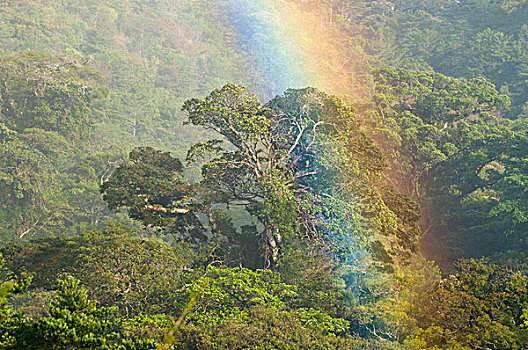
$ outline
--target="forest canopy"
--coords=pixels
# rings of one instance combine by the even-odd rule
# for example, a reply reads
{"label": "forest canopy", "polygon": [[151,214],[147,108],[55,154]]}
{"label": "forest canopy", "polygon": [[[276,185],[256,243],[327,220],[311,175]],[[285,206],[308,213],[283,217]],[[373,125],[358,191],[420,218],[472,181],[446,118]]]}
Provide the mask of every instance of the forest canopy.
{"label": "forest canopy", "polygon": [[[528,349],[528,86],[528,3],[523,0],[372,1],[356,0],[293,1],[148,1],[126,0],[101,2],[20,0],[0,6],[0,349],[436,349]],[[318,87],[293,87],[279,93],[272,73],[286,69],[290,78],[302,71],[303,55],[294,55],[309,46],[340,49],[313,58],[310,71],[342,73],[363,85],[349,88],[362,93],[336,96]],[[288,25],[303,25],[298,16],[311,17],[333,43],[318,43],[308,29],[285,34],[276,28],[285,12],[295,10]],[[318,60],[333,54],[347,61]],[[275,41],[284,53],[273,52]],[[245,16],[234,24],[232,15]],[[277,62],[290,54],[292,61]]]}

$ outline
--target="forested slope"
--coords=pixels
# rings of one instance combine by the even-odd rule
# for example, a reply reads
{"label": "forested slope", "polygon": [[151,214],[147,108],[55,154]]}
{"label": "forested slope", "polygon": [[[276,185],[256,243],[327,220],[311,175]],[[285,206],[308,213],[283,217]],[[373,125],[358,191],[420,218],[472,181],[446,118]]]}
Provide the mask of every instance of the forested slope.
{"label": "forested slope", "polygon": [[229,81],[250,84],[251,68],[245,63],[244,54],[234,49],[230,31],[223,26],[217,7],[206,1],[186,1],[182,2],[162,1],[155,2],[143,1],[63,1],[59,2],[35,1],[16,1],[2,7],[1,49],[6,53],[24,50],[32,50],[48,53],[90,57],[92,65],[102,73],[106,84],[110,89],[108,98],[93,106],[94,119],[98,121],[97,135],[101,133],[105,141],[113,145],[134,145],[158,142],[160,147],[174,147],[183,141],[182,135],[175,136],[179,106],[186,98],[203,95],[213,88]]}
{"label": "forested slope", "polygon": [[[458,257],[494,255],[500,260],[524,256],[526,239],[526,164],[525,157],[526,129],[528,46],[527,35],[528,4],[524,1],[333,1],[324,3],[327,20],[338,21],[344,32],[362,43],[364,50],[375,57],[374,64],[378,66],[392,65],[399,68],[435,71],[443,75],[399,71],[381,71],[376,74],[377,95],[374,99],[378,113],[374,118],[374,137],[381,137],[385,153],[393,160],[388,177],[397,182],[397,187],[420,203],[425,214],[421,224],[423,232],[422,245],[428,255],[439,261],[445,261],[444,266]],[[499,102],[492,96],[494,88],[504,95]],[[469,85],[453,80],[448,77],[468,79]]]}
{"label": "forested slope", "polygon": [[341,22],[346,32],[353,37],[359,35],[364,41],[365,50],[376,57],[377,64],[384,66],[389,65],[407,69],[434,70],[445,75],[460,78],[471,78],[484,77],[493,83],[501,92],[509,95],[512,100],[512,109],[506,113],[511,118],[515,118],[520,114],[525,115],[528,95],[526,81],[528,57],[528,4],[524,1],[509,0],[495,1],[486,0],[464,1],[449,0],[440,2],[406,0],[402,1],[325,1],[326,12]]}
{"label": "forested slope", "polygon": [[[528,5],[525,1],[388,1],[334,0],[309,1],[269,0],[230,12],[227,1],[67,0],[59,1],[25,0],[4,3],[0,8],[0,230],[2,260],[0,272],[0,349],[523,349],[528,347],[528,285],[526,254],[528,247],[528,131],[527,127]],[[347,58],[343,64],[334,59],[319,71],[332,73],[323,82],[342,74],[360,84],[346,91],[363,91],[352,96],[334,96],[312,87],[289,89],[274,96],[273,73],[285,69],[284,62],[296,62],[297,56],[278,62],[290,49],[261,66],[268,56],[252,57],[260,39],[266,50],[277,45],[275,34],[266,32],[286,9],[318,19],[316,31],[335,41],[321,47],[341,50],[317,57]],[[240,12],[255,32],[248,38],[229,17]],[[309,38],[299,44],[312,45],[322,38]]]}
{"label": "forested slope", "polygon": [[[7,170],[0,232],[6,240],[26,235],[57,234],[101,226],[109,215],[98,193],[98,186],[114,170],[115,166],[130,149],[144,144],[170,150],[183,157],[192,140],[201,137],[201,131],[182,127],[181,105],[185,99],[205,94],[214,87],[230,81],[252,85],[251,67],[245,61],[245,54],[235,49],[230,31],[223,25],[217,8],[204,1],[179,2],[165,1],[155,3],[136,1],[97,2],[85,1],[71,2],[15,1],[1,7],[0,51],[4,52],[2,59],[2,106],[7,118],[18,118],[16,127],[10,120],[1,120],[6,126],[28,140],[21,146],[13,141],[3,152],[3,169]],[[64,106],[50,106],[58,101],[42,102],[43,97],[61,88],[50,83],[57,70],[63,85],[78,84],[67,88],[77,88],[77,101],[64,101]],[[46,125],[46,121],[33,122],[28,120],[35,113],[45,114],[49,108],[72,113],[69,126],[57,120]],[[75,74],[76,68],[97,71],[99,95],[90,96],[91,90],[78,90],[85,85]],[[67,139],[54,141],[65,145],[45,143],[25,134],[27,128],[33,128],[32,134],[45,130],[48,138],[57,138],[56,132]],[[22,162],[24,170],[9,170],[15,162]],[[73,133],[81,130],[83,134],[70,145]],[[38,107],[26,105],[26,97],[34,99]],[[30,81],[25,87],[19,82],[26,79],[25,74],[31,74]],[[41,157],[38,165],[30,158]],[[21,105],[7,111],[12,103]]]}
{"label": "forested slope", "polygon": [[[318,12],[322,21],[339,27],[342,35],[361,48],[371,66],[381,68],[388,66],[410,70],[382,70],[374,74],[375,95],[370,106],[356,104],[369,133],[380,145],[390,161],[390,170],[385,176],[401,191],[420,203],[424,214],[420,225],[423,232],[421,246],[426,254],[446,267],[458,257],[494,255],[499,261],[524,255],[526,229],[525,202],[526,174],[524,156],[516,154],[525,150],[527,88],[528,46],[526,37],[528,9],[526,1],[337,1],[311,1],[306,3],[307,10]],[[504,96],[499,105],[492,101],[494,88]],[[433,71],[439,74],[420,74],[411,70]]]}

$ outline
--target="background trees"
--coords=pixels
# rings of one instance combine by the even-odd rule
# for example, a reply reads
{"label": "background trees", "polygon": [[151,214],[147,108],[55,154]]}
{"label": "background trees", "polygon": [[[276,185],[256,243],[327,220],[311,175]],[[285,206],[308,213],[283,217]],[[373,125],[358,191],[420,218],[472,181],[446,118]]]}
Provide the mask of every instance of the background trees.
{"label": "background trees", "polygon": [[86,138],[90,129],[89,110],[89,103],[104,91],[101,88],[102,78],[100,74],[85,62],[63,57],[54,57],[36,52],[26,51],[18,54],[2,57],[0,69],[1,100],[2,122],[10,129],[20,132],[25,129],[36,128],[46,131],[54,131],[73,140]]}
{"label": "background trees", "polygon": [[[30,0],[7,4],[0,12],[1,62],[2,98],[2,122],[10,130],[23,133],[23,129],[36,128],[50,132],[56,132],[72,143],[72,147],[62,151],[65,162],[41,161],[38,166],[26,164],[21,167],[42,179],[38,203],[27,202],[2,206],[4,224],[0,225],[2,235],[14,239],[18,236],[59,234],[81,230],[70,227],[77,223],[84,228],[99,228],[112,215],[101,200],[97,187],[131,149],[138,146],[152,146],[169,150],[182,157],[191,142],[202,137],[195,131],[180,127],[183,120],[179,107],[185,99],[205,93],[213,87],[229,80],[250,79],[244,54],[231,49],[231,30],[219,25],[221,15],[216,7],[197,1],[175,4],[165,1],[149,4],[130,1],[116,1],[103,5],[82,1],[52,4]],[[13,146],[2,157],[16,163]],[[1,171],[10,172],[14,164],[3,164]],[[60,169],[59,176],[47,168]],[[10,181],[12,174],[5,175]]]}
{"label": "background trees", "polygon": [[363,46],[368,53],[375,56],[378,67],[393,66],[407,69],[432,70],[452,77],[469,79],[483,77],[495,84],[498,90],[509,95],[512,101],[512,109],[505,114],[515,119],[522,111],[526,101],[526,65],[527,59],[526,32],[527,4],[523,1],[491,1],[487,0],[469,1],[448,1],[438,4],[426,0],[390,1],[358,1],[357,2],[333,1],[333,15],[342,21],[335,21],[341,24],[343,29]]}
{"label": "background trees", "polygon": [[98,196],[97,185],[99,176],[103,176],[108,166],[105,162],[115,159],[115,155],[108,154],[97,162],[96,157],[86,156],[86,143],[93,125],[90,113],[90,105],[96,99],[104,96],[105,90],[102,86],[102,76],[87,62],[79,57],[51,56],[36,52],[25,51],[20,53],[2,56],[0,62],[1,97],[0,102],[0,122],[2,126],[0,171],[1,217],[0,234],[7,240],[38,234],[58,234],[77,231],[80,226],[95,226],[110,214]]}
{"label": "background trees", "polygon": [[526,124],[523,119],[512,121],[500,117],[509,104],[508,98],[498,93],[491,84],[481,79],[466,81],[445,77],[436,73],[386,69],[377,72],[377,124],[373,132],[379,136],[392,165],[389,174],[390,179],[420,203],[429,221],[423,223],[427,237],[424,247],[437,259],[451,259],[462,256],[499,255],[524,246],[525,221],[524,217],[525,177],[524,155],[520,154],[526,143]]}

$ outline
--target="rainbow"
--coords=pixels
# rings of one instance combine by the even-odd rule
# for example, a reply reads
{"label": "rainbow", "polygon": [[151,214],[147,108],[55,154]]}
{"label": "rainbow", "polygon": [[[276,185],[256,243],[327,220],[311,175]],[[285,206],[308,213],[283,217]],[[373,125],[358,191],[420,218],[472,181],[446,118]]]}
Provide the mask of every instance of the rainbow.
{"label": "rainbow", "polygon": [[[368,95],[368,84],[361,82],[356,55],[348,44],[342,40],[348,36],[340,35],[339,30],[317,2],[302,0],[227,0],[221,4],[225,17],[226,25],[234,32],[236,45],[249,55],[250,62],[260,86],[264,87],[259,97],[264,101],[283,94],[288,88],[303,88],[311,86],[332,95],[347,96],[346,100],[359,100]],[[357,235],[334,236],[330,233],[328,237],[332,244],[343,249],[346,259],[346,269],[354,272],[348,278],[360,271],[364,272],[367,265],[366,258],[369,254],[361,237],[359,219],[349,217],[351,213],[344,209],[340,213],[344,231],[357,233]]]}
{"label": "rainbow", "polygon": [[330,94],[360,96],[367,90],[356,74],[358,62],[351,49],[342,41],[343,35],[339,35],[339,31],[319,8],[312,11],[317,4],[307,0],[229,0],[223,4],[227,25],[232,27],[237,37],[238,45],[250,54],[251,63],[266,88],[264,93],[268,99],[282,93],[289,88],[315,87]]}

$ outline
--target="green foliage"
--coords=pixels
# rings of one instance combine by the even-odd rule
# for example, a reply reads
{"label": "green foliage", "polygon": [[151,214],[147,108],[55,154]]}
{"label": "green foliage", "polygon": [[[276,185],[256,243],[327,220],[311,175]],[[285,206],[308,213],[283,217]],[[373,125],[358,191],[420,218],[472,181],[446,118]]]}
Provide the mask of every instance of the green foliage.
{"label": "green foliage", "polygon": [[196,293],[199,297],[194,306],[193,318],[199,323],[210,323],[215,325],[222,319],[223,315],[231,313],[246,320],[246,310],[252,306],[264,306],[274,308],[284,308],[286,299],[295,296],[294,288],[281,282],[279,275],[269,270],[258,270],[254,271],[243,268],[236,268],[220,269],[210,266],[207,271],[207,275],[192,283],[186,292],[191,295]]}
{"label": "green foliage", "polygon": [[[422,258],[415,258],[411,264],[397,269],[390,275],[386,275],[384,279],[364,279],[355,283],[361,283],[362,295],[359,303],[350,307],[347,319],[351,320],[353,332],[361,337],[376,340],[387,346],[391,344],[403,344],[418,326],[413,307],[423,299],[428,297],[427,293],[436,287],[438,282],[441,278],[439,269],[430,261],[426,261]],[[420,347],[401,346],[406,349],[420,349]]]}
{"label": "green foliage", "polygon": [[155,349],[155,343],[151,340],[140,340],[136,341],[122,339],[118,331],[120,320],[112,316],[116,308],[97,307],[97,302],[88,298],[87,291],[79,287],[79,281],[72,278],[67,278],[58,281],[58,286],[55,298],[49,301],[49,317],[44,317],[37,320],[20,318],[15,315],[9,315],[7,320],[2,319],[2,326],[14,323],[16,328],[12,329],[8,342],[3,344],[5,349],[129,349]]}
{"label": "green foliage", "polygon": [[75,139],[87,138],[90,125],[89,114],[89,103],[102,92],[101,88],[102,78],[99,73],[84,62],[62,57],[54,57],[31,51],[24,51],[18,54],[2,56],[0,61],[1,109],[1,119],[9,128],[20,132],[28,128],[37,128],[49,131],[53,130],[65,136]]}
{"label": "green foliage", "polygon": [[182,180],[181,175],[183,167],[179,160],[173,157],[167,152],[157,151],[149,147],[132,150],[129,156],[130,163],[119,166],[109,180],[101,185],[101,191],[105,200],[111,209],[126,208],[130,217],[141,221],[146,225],[158,227],[170,227],[171,231],[192,242],[204,240],[203,228],[200,222],[192,212],[192,198],[194,190],[190,185]]}
{"label": "green foliage", "polygon": [[[158,313],[172,313],[174,300],[173,292],[184,284],[186,280],[184,271],[193,263],[194,256],[185,244],[179,244],[172,247],[152,239],[142,239],[134,237],[132,232],[119,224],[109,223],[104,230],[87,232],[81,236],[72,238],[44,239],[28,243],[9,246],[4,249],[9,275],[17,276],[26,273],[36,273],[32,289],[36,294],[51,290],[57,278],[66,275],[70,275],[80,279],[91,297],[95,298],[104,306],[116,308],[118,315],[134,316],[143,313],[153,314]],[[25,303],[20,299],[18,308],[25,309]]]}
{"label": "green foliage", "polygon": [[80,282],[70,278],[65,280],[59,280],[56,298],[50,301],[49,308],[51,318],[44,318],[32,326],[32,330],[22,331],[22,339],[18,341],[19,345],[29,348],[49,347],[54,348],[102,348],[107,341],[106,336],[114,326],[113,322],[106,318],[114,312],[115,308],[97,308],[96,302],[88,299],[86,291],[78,288]]}
{"label": "green foliage", "polygon": [[338,334],[344,334],[348,330],[349,324],[346,320],[333,318],[326,313],[322,311],[311,309],[298,309],[297,313],[301,324],[307,328],[311,329],[315,331],[319,331],[325,334],[333,335]]}
{"label": "green foliage", "polygon": [[[103,5],[84,0],[53,3],[31,0],[5,3],[0,10],[0,72],[1,142],[14,141],[16,131],[23,133],[27,127],[60,134],[75,147],[64,151],[65,158],[29,160],[33,151],[29,142],[20,140],[28,154],[20,155],[19,144],[11,146],[9,154],[2,154],[2,159],[10,160],[9,164],[0,164],[0,181],[7,177],[6,187],[14,189],[20,197],[20,188],[27,192],[29,185],[11,178],[19,176],[30,176],[33,181],[31,194],[24,193],[26,200],[13,203],[10,193],[2,194],[0,221],[0,234],[8,240],[22,236],[79,233],[84,229],[96,229],[109,219],[126,220],[123,216],[112,215],[101,200],[97,188],[112,172],[125,153],[138,146],[154,146],[170,150],[181,156],[190,143],[203,138],[203,133],[191,128],[181,128],[182,117],[177,108],[184,99],[203,94],[215,85],[231,80],[253,82],[244,53],[226,49],[233,44],[231,29],[219,25],[221,15],[218,8],[202,1],[175,3],[171,1],[140,2],[136,1],[113,1]],[[13,174],[11,170],[21,156],[25,161],[18,174]]]}
{"label": "green foliage", "polygon": [[101,86],[102,78],[89,63],[79,58],[55,57],[32,51],[24,51],[16,54],[4,55],[0,58],[1,97],[0,102],[1,157],[0,166],[0,192],[3,199],[0,205],[0,233],[4,239],[22,238],[26,235],[75,232],[79,232],[79,227],[93,227],[110,214],[98,197],[97,184],[99,176],[104,176],[110,161],[115,155],[106,154],[104,162],[94,163],[94,157],[85,154],[85,144],[92,126],[90,104],[106,92]]}
{"label": "green foliage", "polygon": [[[385,237],[375,248],[387,256],[386,248],[396,255],[401,251],[414,249],[416,231],[400,229],[399,234],[407,237],[396,238],[397,224],[394,213],[385,204],[375,188],[385,164],[383,155],[370,138],[363,133],[354,118],[353,110],[337,97],[327,95],[313,88],[286,91],[285,95],[276,97],[264,106],[243,87],[229,84],[214,91],[203,100],[197,99],[188,100],[182,108],[190,114],[188,122],[214,132],[219,138],[195,144],[188,153],[188,162],[202,164],[203,186],[211,192],[210,198],[221,203],[244,205],[249,214],[258,219],[263,228],[261,234],[262,248],[267,264],[275,267],[281,252],[295,246],[295,242],[302,240],[314,246],[329,243],[327,249],[347,263],[358,262],[351,256],[355,252],[366,251],[376,235]],[[382,264],[388,269],[393,260],[389,257]],[[209,216],[214,231],[217,226]]]}
{"label": "green foliage", "polygon": [[284,282],[295,286],[298,297],[293,300],[293,304],[299,308],[309,308],[317,310],[321,310],[333,315],[337,314],[344,302],[345,304],[343,292],[343,282],[338,279],[339,274],[333,260],[325,255],[318,253],[313,253],[306,249],[296,248],[298,249],[289,249],[281,258],[279,265],[279,269],[281,278]]}
{"label": "green foliage", "polygon": [[[525,164],[523,153],[526,148],[526,124],[523,119],[512,121],[500,118],[501,113],[508,105],[508,98],[496,91],[492,85],[481,79],[466,81],[446,77],[436,73],[386,69],[377,71],[377,90],[376,105],[379,112],[377,123],[382,129],[376,133],[382,140],[391,164],[390,179],[419,202],[426,214],[428,228],[437,241],[428,241],[429,245],[444,245],[440,251],[444,258],[451,259],[462,256],[490,255],[516,249],[525,244],[525,194],[524,183]],[[498,234],[505,237],[498,246],[494,243]],[[448,247],[455,248],[460,252],[447,253]]]}
{"label": "green foliage", "polygon": [[491,347],[499,349],[522,349],[527,346],[528,336],[527,331],[523,327],[523,309],[528,301],[527,284],[526,274],[521,271],[515,271],[511,267],[486,264],[483,260],[468,260],[457,265],[457,273],[422,295],[411,312],[418,321],[419,327],[408,340],[423,349],[471,349],[481,347]]}
{"label": "green foliage", "polygon": [[49,54],[57,54],[90,57],[94,65],[105,77],[109,91],[107,99],[97,101],[93,107],[93,113],[96,118],[95,143],[105,149],[111,146],[121,148],[126,152],[137,146],[154,146],[177,152],[180,157],[189,144],[202,136],[195,130],[181,128],[183,116],[177,111],[184,99],[205,94],[214,87],[230,81],[243,81],[264,92],[265,84],[252,72],[246,52],[237,49],[233,29],[225,24],[219,5],[195,0],[176,3],[166,0],[150,2],[127,0],[98,4],[88,0],[77,0],[53,4],[35,0],[25,0],[20,2],[5,4],[0,13],[1,52],[13,53],[28,48]]}
{"label": "green foliage", "polygon": [[[19,331],[19,326],[23,319],[22,315],[13,313],[7,302],[10,297],[17,293],[23,292],[31,284],[32,276],[16,281],[12,279],[6,280],[4,277],[0,286],[0,347],[5,348],[11,344],[15,339],[15,337]],[[4,266],[5,260],[0,256],[0,268]]]}
{"label": "green foliage", "polygon": [[151,239],[142,240],[135,238],[120,225],[108,225],[104,231],[87,232],[83,235],[81,243],[78,249],[78,261],[74,272],[90,290],[90,294],[103,304],[117,306],[120,314],[128,315],[136,315],[142,313],[171,313],[173,298],[171,293],[185,283],[184,271],[192,262],[194,257],[187,246],[183,243],[173,246],[169,246]]}
{"label": "green foliage", "polygon": [[[494,260],[525,259],[528,214],[527,189],[527,72],[528,52],[527,1],[487,1],[301,1],[300,7],[340,30],[337,40],[352,52],[367,50],[377,66],[386,63],[405,68],[434,69],[444,74],[388,68],[374,71],[376,83],[372,105],[357,103],[359,114],[338,98],[311,88],[289,90],[265,104],[240,85],[228,84],[184,103],[188,126],[176,106],[229,81],[242,82],[263,95],[274,88],[253,66],[222,11],[223,4],[212,1],[106,1],[73,0],[58,2],[23,0],[3,3],[0,15],[0,238],[20,241],[2,248],[6,260],[0,292],[0,349],[148,349],[159,348],[206,349],[468,349],[473,348],[522,349],[527,347],[528,302],[526,272],[507,265],[493,265],[473,260],[459,264],[454,275],[441,280],[436,268],[417,257],[418,221],[423,210],[424,248],[435,246],[448,261],[461,256],[493,255]],[[130,217],[144,224],[139,231],[114,223],[97,230],[107,218],[126,218],[109,212],[99,193],[113,210],[125,209]],[[182,156],[190,144],[187,161],[203,170],[201,178],[190,170],[191,186],[184,165],[170,154]],[[160,237],[171,244],[144,236],[172,233]],[[30,236],[49,237],[36,240],[19,240]],[[52,295],[48,308],[41,301]],[[193,244],[194,253],[180,239]],[[358,76],[364,63],[357,63]],[[128,160],[121,159],[131,149]]]}
{"label": "green foliage", "polygon": [[227,349],[240,348],[265,349],[364,349],[366,344],[350,339],[345,339],[331,335],[327,335],[319,328],[307,328],[303,327],[297,316],[291,312],[259,306],[253,306],[248,311],[248,320],[238,318],[233,315],[229,315],[217,326],[208,328],[192,325],[186,326],[182,331],[182,337],[177,346],[182,349]]}
{"label": "green foliage", "polygon": [[408,111],[418,116],[426,124],[430,124],[442,128],[446,122],[449,125],[473,115],[485,112],[496,113],[509,109],[510,101],[508,97],[497,92],[494,85],[482,78],[477,78],[467,81],[451,78],[438,73],[403,70],[402,69],[387,68],[375,71],[377,86],[377,103],[383,106],[389,106],[398,113]]}
{"label": "green foliage", "polygon": [[466,1],[448,0],[440,2],[426,0],[381,1],[332,1],[332,13],[334,22],[339,24],[364,50],[374,56],[377,67],[390,65],[407,69],[432,70],[453,77],[464,77],[468,79],[483,77],[492,82],[500,91],[508,94],[512,100],[512,110],[505,113],[510,117],[515,118],[520,114],[527,99],[526,69],[528,60],[526,25],[528,3],[524,1],[496,1],[484,0]]}
{"label": "green foliage", "polygon": [[335,335],[344,333],[349,326],[346,320],[334,318],[323,311],[302,308],[297,310],[286,308],[291,299],[296,297],[295,288],[281,282],[279,275],[269,270],[252,271],[244,268],[222,269],[209,267],[206,276],[192,283],[185,293],[198,296],[187,322],[179,330],[178,347],[185,349],[230,349],[234,347],[249,347],[259,349],[335,349],[346,346],[352,346],[353,343]]}

